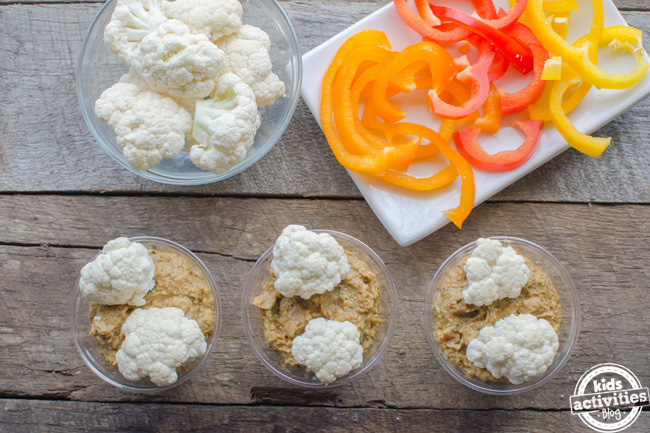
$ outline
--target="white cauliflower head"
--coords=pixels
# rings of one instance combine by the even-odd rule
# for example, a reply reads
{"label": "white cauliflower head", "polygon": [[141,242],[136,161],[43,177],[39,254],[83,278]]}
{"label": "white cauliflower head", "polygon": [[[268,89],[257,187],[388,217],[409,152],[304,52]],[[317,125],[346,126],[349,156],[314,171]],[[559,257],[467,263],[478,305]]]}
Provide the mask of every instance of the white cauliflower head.
{"label": "white cauliflower head", "polygon": [[525,264],[525,259],[509,246],[504,248],[498,240],[481,238],[476,241],[476,247],[466,262],[464,269],[469,286],[463,291],[463,297],[466,303],[481,306],[488,305],[497,300],[509,297],[513,298],[519,296],[521,289],[527,282],[531,272]]}
{"label": "white cauliflower head", "polygon": [[258,107],[270,105],[279,97],[285,93],[285,85],[272,70],[272,65],[269,54],[270,40],[267,34],[259,28],[249,25],[243,25],[238,32],[222,38],[217,41],[217,45],[222,49],[226,56],[224,72],[232,72],[241,78],[243,82],[249,85],[255,94]]}
{"label": "white cauliflower head", "polygon": [[243,161],[254,140],[255,135],[261,123],[260,117],[252,90],[235,75],[227,72],[218,79],[214,100],[196,101],[193,135],[198,144],[192,146],[190,152],[190,158],[193,163],[202,169],[209,170],[217,174],[224,172]]}
{"label": "white cauliflower head", "polygon": [[203,34],[192,34],[187,26],[181,21],[173,19],[161,23],[155,31],[145,36],[134,51],[129,62],[154,91],[168,94],[174,97],[188,99],[208,96],[214,89],[216,79],[221,72],[224,64],[224,53]]}
{"label": "white cauliflower head", "polygon": [[154,287],[155,283],[153,279],[155,271],[155,265],[146,247],[140,243],[132,242],[127,237],[121,237],[107,242],[102,251],[93,261],[88,263],[81,269],[79,287],[83,295],[91,302],[104,305],[120,305],[127,304],[137,306],[145,305],[144,295]]}
{"label": "white cauliflower head", "polygon": [[242,25],[241,20],[243,9],[239,0],[176,0],[172,2],[163,2],[162,9],[168,18],[183,21],[190,29],[192,33],[201,33],[206,35],[212,42],[224,36],[229,35],[239,30]]}
{"label": "white cauliflower head", "polygon": [[135,49],[145,36],[154,31],[158,25],[167,20],[161,9],[162,0],[118,0],[112,15],[111,20],[107,25],[104,32],[104,41],[109,50],[115,54],[121,62],[129,63]]}
{"label": "white cauliflower head", "polygon": [[344,249],[332,236],[326,233],[315,233],[299,225],[288,225],[277,240],[273,250],[273,258],[271,266],[276,277],[275,288],[285,297],[299,296],[308,300],[313,294],[320,294],[331,290],[347,277],[350,269]]}
{"label": "white cauliflower head", "polygon": [[469,361],[478,367],[485,368],[496,378],[506,376],[511,383],[518,384],[531,380],[543,374],[552,363],[559,346],[559,339],[553,327],[544,319],[538,319],[530,314],[513,314],[496,322],[494,326],[488,326],[481,329],[477,338],[473,339],[467,346],[466,355]]}
{"label": "white cauliflower head", "polygon": [[192,127],[192,118],[190,114],[171,98],[149,90],[144,89],[130,81],[134,77],[123,77],[126,82],[119,82],[103,92],[95,104],[95,113],[102,120],[106,121],[115,131],[117,143],[123,150],[123,154],[128,163],[138,170],[147,170],[154,167],[164,159],[173,157],[180,153],[185,144],[186,136],[190,134]]}
{"label": "white cauliflower head", "polygon": [[202,356],[206,352],[207,344],[198,324],[195,320],[186,318],[183,310],[175,307],[157,308],[153,307],[148,309],[137,309],[127,318],[122,327],[122,332],[126,337],[116,355],[116,359],[120,373],[129,380],[136,381],[147,377],[158,386],[167,386],[176,382],[178,378],[176,369]]}
{"label": "white cauliflower head", "polygon": [[292,354],[298,363],[305,366],[316,375],[319,380],[324,383],[332,383],[338,378],[346,375],[351,371],[361,365],[363,360],[363,349],[360,343],[360,333],[356,326],[348,321],[341,322],[320,317],[309,321],[303,334],[294,338],[292,346]]}

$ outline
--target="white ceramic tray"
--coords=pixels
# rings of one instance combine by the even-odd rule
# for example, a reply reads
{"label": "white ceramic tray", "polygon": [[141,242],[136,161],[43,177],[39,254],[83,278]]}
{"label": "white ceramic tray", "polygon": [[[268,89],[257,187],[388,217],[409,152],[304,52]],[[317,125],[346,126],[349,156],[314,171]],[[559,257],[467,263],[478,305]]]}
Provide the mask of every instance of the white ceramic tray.
{"label": "white ceramic tray", "polygon": [[[405,246],[423,238],[450,222],[441,211],[458,206],[460,190],[460,178],[444,189],[426,193],[415,193],[387,184],[379,179],[348,172],[370,206],[397,243]],[[320,86],[325,72],[336,52],[344,41],[361,30],[374,29],[385,31],[394,49],[399,50],[421,40],[417,34],[405,25],[391,3],[363,19],[309,52],[303,56],[303,72],[302,95],[315,118],[319,121]],[[592,133],[638,102],[650,92],[650,73],[632,89],[620,90],[600,90],[593,88],[577,108],[569,116],[581,131]],[[502,173],[490,173],[475,169],[476,195],[475,206],[561,153],[569,147],[552,125],[543,128],[537,148],[531,158],[524,164],[513,171]],[[416,91],[405,97],[400,105],[408,114],[406,120],[437,128],[440,122],[427,112],[421,101],[423,96]],[[501,128],[498,134],[492,137],[482,135],[479,139],[489,153],[516,148],[522,141],[522,136],[511,128]],[[591,14],[583,11],[590,10],[588,1],[578,0],[579,10],[571,13],[569,40],[574,40],[588,31]],[[631,55],[618,55],[600,50],[599,65],[609,72],[624,72],[633,69],[634,61]],[[496,84],[510,91],[523,87],[529,78],[520,76],[510,68],[507,74]],[[628,25],[610,0],[604,0],[605,26]],[[408,173],[421,177],[429,176],[447,163],[441,159],[439,163],[412,164]],[[459,3],[446,0],[439,4],[452,4],[456,7],[471,5],[469,1]],[[419,98],[420,103],[409,106],[409,98]],[[646,60],[650,62],[646,52]]]}

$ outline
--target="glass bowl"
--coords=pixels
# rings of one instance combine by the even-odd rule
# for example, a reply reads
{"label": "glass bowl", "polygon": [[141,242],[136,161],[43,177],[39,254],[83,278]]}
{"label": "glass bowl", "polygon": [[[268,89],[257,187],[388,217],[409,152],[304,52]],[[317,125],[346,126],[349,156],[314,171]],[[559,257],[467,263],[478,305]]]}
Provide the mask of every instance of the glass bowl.
{"label": "glass bowl", "polygon": [[129,68],[108,51],[103,41],[104,29],[110,19],[117,0],[109,0],[102,8],[90,26],[81,47],[76,69],[76,80],[77,92],[83,116],[92,134],[106,152],[121,165],[136,174],[147,179],[162,183],[178,185],[199,185],[223,180],[241,172],[251,166],[269,152],[284,132],[296,108],[302,79],[302,64],[299,46],[294,30],[288,18],[275,0],[249,0],[241,2],[244,12],[241,22],[259,27],[268,33],[271,41],[270,55],[273,66],[273,70],[284,83],[286,88],[285,96],[278,98],[273,105],[260,108],[262,122],[253,144],[242,162],[223,173],[217,174],[198,168],[190,161],[188,152],[184,150],[173,158],[166,159],[148,171],[136,171],[123,157],[122,150],[117,144],[114,130],[95,115],[94,104],[104,90],[116,83],[122,75],[127,73]]}
{"label": "glass bowl", "polygon": [[[99,351],[97,342],[89,335],[90,327],[89,311],[90,303],[81,293],[78,279],[73,291],[70,313],[70,322],[73,339],[76,347],[83,360],[90,369],[103,380],[121,389],[143,393],[154,393],[164,391],[175,387],[185,382],[195,375],[203,365],[213,349],[219,335],[221,324],[221,305],[216,284],[207,268],[197,256],[184,247],[174,242],[160,238],[147,236],[129,237],[132,242],[138,242],[144,245],[149,249],[155,248],[159,250],[177,253],[194,263],[202,272],[211,288],[215,299],[216,309],[216,318],[213,332],[207,343],[206,353],[200,358],[189,365],[177,370],[178,380],[173,384],[159,388],[148,379],[143,379],[137,382],[128,380],[122,376],[118,369],[106,361]],[[90,260],[94,260],[101,252]]]}
{"label": "glass bowl", "polygon": [[312,230],[317,233],[327,233],[334,237],[347,252],[354,252],[376,274],[380,292],[380,305],[382,320],[373,343],[368,349],[364,350],[362,365],[330,384],[321,383],[312,372],[307,372],[303,367],[293,367],[286,364],[279,354],[267,344],[262,330],[260,309],[252,304],[253,299],[261,292],[270,275],[273,246],[266,250],[258,260],[247,278],[242,299],[242,318],[245,334],[250,346],[257,357],[273,374],[293,384],[311,388],[330,388],[348,383],[373,367],[387,350],[394,334],[397,317],[397,296],[395,287],[386,267],[378,255],[362,242],[348,235],[338,232],[326,230]]}
{"label": "glass bowl", "polygon": [[518,385],[507,383],[490,383],[466,375],[445,357],[434,335],[434,326],[436,322],[436,311],[434,307],[434,298],[440,287],[446,272],[456,266],[459,261],[471,255],[472,250],[477,246],[475,242],[465,245],[450,256],[441,266],[436,273],[429,287],[426,298],[424,322],[425,332],[430,345],[436,357],[445,370],[455,379],[467,387],[484,393],[501,395],[518,393],[530,390],[545,383],[561,369],[569,359],[577,340],[580,323],[580,311],[574,285],[566,269],[547,251],[534,243],[518,238],[503,236],[495,236],[489,238],[498,240],[505,246],[511,246],[518,252],[540,267],[546,273],[553,283],[559,297],[562,310],[562,318],[559,335],[559,347],[552,364],[542,375],[535,379]]}

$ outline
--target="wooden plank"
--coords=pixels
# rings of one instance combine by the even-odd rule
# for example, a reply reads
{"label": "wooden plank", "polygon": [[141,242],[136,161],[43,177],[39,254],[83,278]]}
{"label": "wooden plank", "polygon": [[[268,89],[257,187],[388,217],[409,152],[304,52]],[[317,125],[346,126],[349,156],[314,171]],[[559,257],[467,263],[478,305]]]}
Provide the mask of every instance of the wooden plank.
{"label": "wooden plank", "polygon": [[[0,168],[0,191],[11,192],[42,191],[67,191],[147,193],[161,192],[183,194],[330,197],[360,197],[359,192],[345,172],[334,159],[321,131],[304,103],[300,102],[290,126],[277,146],[261,161],[240,175],[220,183],[198,187],[172,187],[145,181],[123,169],[101,150],[88,131],[80,113],[75,91],[74,70],[80,44],[87,27],[99,8],[98,4],[60,4],[56,5],[16,5],[0,7]],[[555,201],[650,202],[650,144],[646,138],[650,133],[650,128],[645,120],[650,104],[648,98],[598,132],[613,136],[615,142],[600,159],[594,160],[571,150],[566,152],[495,197],[495,201]],[[380,3],[296,2],[282,3],[294,24],[305,52],[379,7]],[[650,31],[650,16],[642,12],[625,12],[625,17],[634,25]]]}
{"label": "wooden plank", "polygon": [[[648,265],[650,207],[633,205],[614,206],[563,204],[489,204],[477,209],[461,231],[449,226],[408,248],[397,247],[363,201],[238,199],[216,198],[5,196],[0,198],[0,361],[3,368],[0,396],[95,401],[146,401],[227,404],[267,404],[366,407],[480,409],[519,409],[532,408],[563,410],[579,376],[592,365],[609,361],[622,363],[637,374],[642,383],[650,383],[647,356],[641,348],[647,344],[646,320],[650,302],[645,286],[650,276]],[[240,317],[241,289],[254,260],[272,243],[284,226],[291,223],[343,231],[365,242],[382,257],[398,286],[399,314],[396,336],[387,354],[373,370],[349,385],[321,392],[295,389],[269,373],[254,356],[246,343]],[[444,372],[431,354],[422,329],[425,290],[438,266],[456,249],[477,237],[497,234],[520,236],[546,247],[567,267],[577,286],[583,317],[581,334],[575,352],[561,373],[544,386],[528,394],[495,399],[464,388]],[[155,397],[123,393],[100,381],[85,367],[74,348],[69,334],[68,315],[69,297],[80,267],[111,237],[150,234],[174,240],[200,253],[220,287],[224,322],[216,350],[196,378],[176,389]]]}
{"label": "wooden plank", "polygon": [[[569,411],[548,412],[528,410],[514,411],[465,411],[368,409],[340,409],[317,407],[230,406],[131,404],[102,404],[60,401],[10,400],[0,400],[0,429],[17,433],[40,431],[74,433],[92,432],[97,433],[120,432],[219,431],[229,432],[240,431],[254,431],[264,425],[268,431],[294,431],[327,432],[361,431],[374,432],[403,431],[429,433],[435,425],[435,431],[446,432],[519,432],[523,431],[539,433],[551,431],[593,432]],[[650,428],[650,417],[640,416],[629,431],[643,431]]]}

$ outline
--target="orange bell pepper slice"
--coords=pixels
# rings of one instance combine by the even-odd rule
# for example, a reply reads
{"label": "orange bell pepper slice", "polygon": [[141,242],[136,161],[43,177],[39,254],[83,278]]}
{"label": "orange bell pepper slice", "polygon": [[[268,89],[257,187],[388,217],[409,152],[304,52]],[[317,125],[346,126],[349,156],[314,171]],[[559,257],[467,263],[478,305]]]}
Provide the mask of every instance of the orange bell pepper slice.
{"label": "orange bell pepper slice", "polygon": [[484,132],[494,134],[499,130],[502,115],[501,110],[501,105],[498,90],[493,84],[490,84],[489,94],[483,107],[484,111],[484,115],[474,120],[474,125],[479,128]]}
{"label": "orange bell pepper slice", "polygon": [[460,203],[456,208],[443,211],[448,218],[459,228],[472,210],[475,198],[475,186],[473,172],[471,167],[467,161],[455,150],[450,146],[433,130],[425,126],[406,122],[402,122],[391,126],[389,133],[396,135],[416,136],[429,141],[436,146],[439,150],[449,161],[451,165],[455,166],[461,178],[461,186]]}
{"label": "orange bell pepper slice", "polygon": [[348,54],[355,48],[359,46],[379,46],[389,50],[391,46],[384,33],[376,30],[368,30],[357,33],[350,38],[339,48],[324,76],[321,88],[320,115],[321,125],[330,146],[339,163],[349,170],[359,173],[372,175],[385,171],[394,157],[396,147],[388,146],[379,152],[363,155],[356,155],[347,150],[337,134],[333,120],[333,98],[332,91],[336,75]]}
{"label": "orange bell pepper slice", "polygon": [[375,81],[373,92],[374,103],[378,114],[387,124],[392,124],[406,117],[406,113],[388,101],[387,88],[392,78],[409,65],[415,62],[424,61],[428,63],[432,79],[432,89],[440,93],[452,79],[457,69],[450,54],[446,50],[436,43],[427,41],[423,41],[409,46],[397,54],[393,58],[385,67]]}

